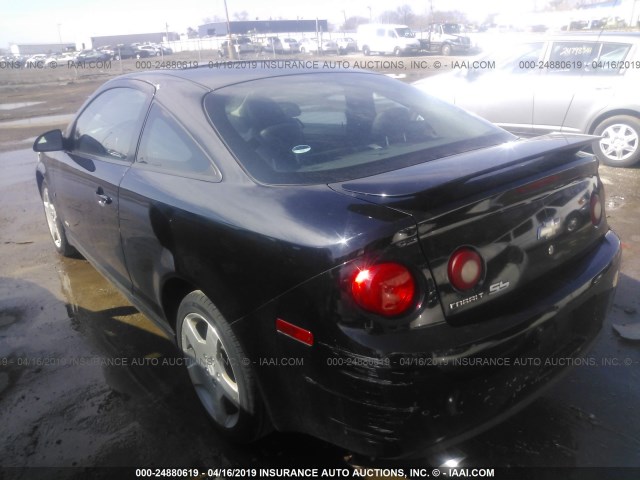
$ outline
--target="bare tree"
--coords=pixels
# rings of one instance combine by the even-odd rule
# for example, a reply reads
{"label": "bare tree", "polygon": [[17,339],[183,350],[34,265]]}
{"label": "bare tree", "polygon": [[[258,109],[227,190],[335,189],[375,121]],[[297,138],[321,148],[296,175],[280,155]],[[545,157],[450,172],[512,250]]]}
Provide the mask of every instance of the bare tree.
{"label": "bare tree", "polygon": [[233,15],[234,20],[239,21],[245,21],[249,19],[249,15],[247,11],[242,11],[240,12],[235,12]]}
{"label": "bare tree", "polygon": [[353,16],[348,18],[345,22],[342,27],[343,31],[353,31],[357,30],[358,25],[369,23],[369,19],[364,17],[358,16]]}
{"label": "bare tree", "polygon": [[400,23],[400,18],[397,12],[397,11],[388,10],[383,12],[379,15],[379,21],[382,23],[391,24]]}
{"label": "bare tree", "polygon": [[432,18],[432,23],[459,23],[464,24],[469,23],[465,13],[455,10],[451,11],[434,11]]}
{"label": "bare tree", "polygon": [[404,4],[396,9],[396,12],[401,23],[405,25],[409,25],[413,22],[415,15],[410,5]]}
{"label": "bare tree", "polygon": [[225,21],[224,17],[222,17],[218,15],[214,15],[214,16],[205,17],[202,21],[203,24],[214,23],[222,22]]}

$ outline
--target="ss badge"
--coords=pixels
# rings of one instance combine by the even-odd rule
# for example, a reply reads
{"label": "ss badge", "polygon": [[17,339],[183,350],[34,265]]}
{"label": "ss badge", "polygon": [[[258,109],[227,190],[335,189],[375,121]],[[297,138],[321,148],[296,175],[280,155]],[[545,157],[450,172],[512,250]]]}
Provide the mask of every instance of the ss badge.
{"label": "ss badge", "polygon": [[509,287],[511,283],[507,282],[503,282],[501,281],[498,283],[492,284],[490,287],[489,295],[494,294],[499,292]]}

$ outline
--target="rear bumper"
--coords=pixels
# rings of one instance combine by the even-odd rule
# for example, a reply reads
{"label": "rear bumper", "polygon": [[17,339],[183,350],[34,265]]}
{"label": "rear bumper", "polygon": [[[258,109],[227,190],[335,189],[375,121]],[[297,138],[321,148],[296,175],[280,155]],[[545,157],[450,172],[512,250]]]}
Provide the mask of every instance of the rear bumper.
{"label": "rear bumper", "polygon": [[261,343],[265,348],[249,349],[251,355],[275,355],[281,358],[302,358],[303,364],[285,368],[261,368],[257,375],[267,407],[277,429],[308,433],[361,454],[378,457],[399,458],[450,445],[483,431],[529,403],[572,365],[590,365],[591,359],[583,357],[601,329],[615,290],[620,263],[620,241],[613,232],[609,232],[589,254],[581,260],[576,278],[522,310],[462,327],[440,324],[393,334],[375,335],[342,327],[330,338],[318,336],[314,346],[309,348],[287,338]]}

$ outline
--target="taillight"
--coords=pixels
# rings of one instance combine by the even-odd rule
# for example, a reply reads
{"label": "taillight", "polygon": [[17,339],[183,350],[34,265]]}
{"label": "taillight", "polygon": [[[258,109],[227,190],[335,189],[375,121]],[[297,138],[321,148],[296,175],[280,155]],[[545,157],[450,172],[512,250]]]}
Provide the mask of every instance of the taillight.
{"label": "taillight", "polygon": [[597,193],[592,193],[590,201],[590,209],[591,221],[594,226],[598,226],[602,220],[603,212],[603,206],[599,196]]}
{"label": "taillight", "polygon": [[481,256],[474,250],[466,246],[455,251],[450,257],[448,265],[448,275],[450,283],[458,290],[462,291],[474,288],[481,280],[483,273],[483,262]]}
{"label": "taillight", "polygon": [[394,263],[380,263],[361,270],[353,277],[351,284],[352,295],[357,304],[364,309],[377,314],[390,317],[399,315],[407,311],[413,302],[416,290],[416,283],[410,271],[402,265]]}

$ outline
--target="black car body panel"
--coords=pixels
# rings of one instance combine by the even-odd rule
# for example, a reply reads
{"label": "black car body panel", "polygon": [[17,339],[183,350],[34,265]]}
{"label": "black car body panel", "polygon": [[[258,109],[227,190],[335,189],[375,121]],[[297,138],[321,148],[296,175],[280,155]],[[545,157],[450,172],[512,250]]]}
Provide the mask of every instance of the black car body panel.
{"label": "black car body panel", "polygon": [[[264,78],[323,75],[329,84],[334,75],[366,75],[366,85],[374,85],[377,77],[358,73],[202,69],[181,72],[144,72],[109,81],[84,105],[65,133],[65,151],[40,150],[36,179],[51,190],[69,241],[138,307],[170,334],[175,334],[179,301],[192,290],[201,290],[219,310],[246,353],[262,402],[275,429],[306,432],[366,455],[398,457],[458,440],[523,406],[569,366],[558,359],[575,359],[584,354],[600,329],[616,285],[620,259],[620,243],[598,210],[604,196],[594,157],[579,151],[592,137],[558,135],[523,142],[497,130],[491,143],[457,151],[464,142],[442,155],[436,148],[421,160],[417,151],[403,167],[335,182],[272,184],[257,181],[215,125],[216,117],[207,112],[207,96],[225,94],[227,86]],[[358,273],[387,262],[402,265],[416,284],[410,303],[400,314],[387,316],[363,308],[350,290]],[[447,260],[460,245],[482,254],[484,274],[473,288],[463,291],[453,287],[448,277]],[[281,319],[313,334],[313,341],[305,344],[275,329]],[[128,112],[108,110],[94,119],[91,109],[125,94]],[[129,119],[122,131],[99,123],[111,114]],[[162,154],[178,142],[188,146],[176,157]],[[102,142],[83,140],[85,129]],[[163,136],[153,137],[154,125],[162,126]],[[299,360],[283,366],[281,359]],[[519,357],[530,363],[514,364]]]}

